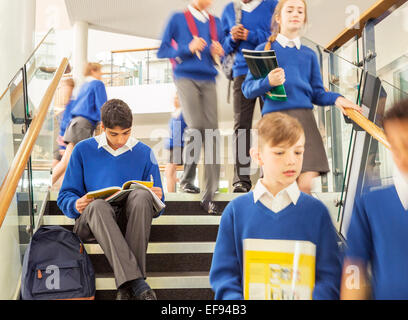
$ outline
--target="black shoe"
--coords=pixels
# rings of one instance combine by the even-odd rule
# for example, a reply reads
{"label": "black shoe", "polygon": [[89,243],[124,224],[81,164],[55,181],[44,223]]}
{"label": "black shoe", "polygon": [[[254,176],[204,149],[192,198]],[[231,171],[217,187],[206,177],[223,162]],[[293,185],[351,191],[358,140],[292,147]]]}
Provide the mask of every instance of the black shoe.
{"label": "black shoe", "polygon": [[134,297],[135,300],[157,300],[157,298],[155,292],[151,289],[147,289],[149,290],[144,291],[140,294]]}
{"label": "black shoe", "polygon": [[250,191],[251,187],[245,183],[239,182],[235,184],[234,185],[233,193],[246,193]]}
{"label": "black shoe", "polygon": [[200,188],[197,187],[192,184],[188,183],[181,186],[181,190],[184,192],[188,193],[192,193],[196,194],[200,193]]}
{"label": "black shoe", "polygon": [[215,203],[216,202],[210,201],[200,201],[200,205],[204,211],[205,210],[208,214],[215,215],[220,215],[220,213]]}
{"label": "black shoe", "polygon": [[133,298],[133,294],[131,288],[121,288],[123,289],[118,289],[117,293],[116,300],[132,300]]}

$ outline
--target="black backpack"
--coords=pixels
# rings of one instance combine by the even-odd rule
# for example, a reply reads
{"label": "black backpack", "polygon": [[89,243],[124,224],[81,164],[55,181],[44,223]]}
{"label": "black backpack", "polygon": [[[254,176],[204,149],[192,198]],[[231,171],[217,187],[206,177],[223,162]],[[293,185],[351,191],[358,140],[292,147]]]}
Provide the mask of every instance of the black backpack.
{"label": "black backpack", "polygon": [[23,300],[41,300],[62,299],[85,300],[93,300],[95,295],[95,276],[92,264],[79,237],[74,233],[60,226],[43,226],[36,231],[31,240],[25,253],[23,262],[21,286],[21,295]]}

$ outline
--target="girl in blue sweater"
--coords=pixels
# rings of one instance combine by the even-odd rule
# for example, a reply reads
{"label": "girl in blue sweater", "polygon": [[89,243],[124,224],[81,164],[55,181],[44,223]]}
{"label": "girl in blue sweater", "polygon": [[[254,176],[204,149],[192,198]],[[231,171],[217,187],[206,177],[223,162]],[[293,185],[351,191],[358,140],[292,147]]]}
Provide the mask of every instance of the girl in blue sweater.
{"label": "girl in blue sweater", "polygon": [[169,150],[169,161],[166,166],[165,171],[167,187],[167,192],[175,192],[176,188],[175,188],[177,181],[177,165],[183,165],[182,155],[184,144],[183,138],[185,129],[187,128],[183,115],[182,115],[179,101],[177,93],[174,98],[174,105],[175,109],[169,122],[169,137],[165,145],[165,149]]}
{"label": "girl in blue sweater", "polygon": [[[300,44],[300,33],[307,20],[307,9],[305,0],[280,0],[276,8],[272,20],[272,33],[267,42],[258,46],[255,50],[275,50],[280,67],[273,70],[263,79],[255,79],[249,71],[242,87],[243,93],[248,99],[262,96],[264,100],[263,115],[272,112],[279,111],[290,115],[298,119],[304,127],[306,138],[305,152],[302,171],[298,179],[299,188],[306,193],[311,193],[312,179],[329,171],[328,161],[320,134],[312,111],[314,104],[322,106],[335,105],[344,113],[344,108],[351,108],[361,111],[361,108],[337,93],[325,91],[322,80],[318,61],[314,52],[309,48]],[[265,98],[265,93],[274,87],[284,84],[288,99],[284,101],[275,101]]]}
{"label": "girl in blue sweater", "polygon": [[[215,79],[217,71],[214,65],[224,53],[221,43],[224,36],[220,20],[208,14],[207,9],[212,5],[212,0],[192,0],[185,12],[177,12],[172,15],[164,31],[161,44],[157,54],[158,58],[167,58],[174,59],[176,63],[174,70],[174,78],[184,118],[189,128],[186,132],[186,151],[187,158],[184,168],[184,172],[180,185],[184,192],[194,192],[197,188],[193,185],[197,162],[200,157],[201,145],[205,144],[204,152],[216,154],[213,150],[218,139],[213,139],[211,143],[203,143],[206,130],[212,130],[218,136],[217,96]],[[211,161],[205,163],[205,188],[202,201],[202,205],[207,212],[213,214],[217,214],[213,197],[218,187],[220,168],[219,162],[212,157]],[[194,144],[200,147],[195,148]],[[174,42],[177,44],[175,49]],[[190,155],[192,150],[194,154]]]}
{"label": "girl in blue sweater", "polygon": [[53,171],[52,180],[53,184],[63,175],[67,167],[74,146],[79,142],[88,138],[92,137],[95,129],[100,120],[100,110],[102,106],[107,100],[107,96],[104,83],[101,81],[102,77],[101,65],[98,63],[90,63],[85,66],[84,74],[86,81],[81,87],[69,115],[69,123],[65,131],[63,139],[67,146],[61,161],[56,166]]}

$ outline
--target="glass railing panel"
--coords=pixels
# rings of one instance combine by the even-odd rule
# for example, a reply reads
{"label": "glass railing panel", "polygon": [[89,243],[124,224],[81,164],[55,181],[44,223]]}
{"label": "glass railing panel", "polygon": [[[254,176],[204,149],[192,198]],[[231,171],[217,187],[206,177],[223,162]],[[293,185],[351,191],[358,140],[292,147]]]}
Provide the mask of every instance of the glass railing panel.
{"label": "glass railing panel", "polygon": [[[393,178],[395,170],[390,150],[373,138],[370,138],[367,158],[365,160],[363,181],[361,191],[363,193],[368,192],[374,189],[389,185],[393,183]],[[393,85],[383,80],[381,83],[381,87],[379,104],[377,109],[376,118],[377,125],[382,126],[382,120],[384,113],[396,103],[402,100],[408,98],[408,93]]]}
{"label": "glass railing panel", "polygon": [[378,77],[406,91],[408,87],[408,57],[407,53],[408,43],[408,2],[407,2],[393,12],[383,20],[376,25],[374,30],[375,38],[376,68]]}
{"label": "glass railing panel", "polygon": [[122,52],[112,53],[111,63],[110,67],[106,66],[104,72],[104,77],[105,83],[109,86],[130,86],[135,85],[158,84],[169,83],[173,82],[172,73],[172,67],[169,59],[161,59],[157,58],[157,50],[144,50],[142,51]]}
{"label": "glass railing panel", "polygon": [[0,110],[7,110],[7,112],[2,115],[11,119],[12,131],[11,130],[12,136],[5,135],[4,137],[2,133],[1,139],[8,139],[12,142],[13,148],[13,154],[15,155],[22,141],[26,127],[26,120],[24,100],[24,89],[23,72],[21,69],[10,82],[8,87],[7,96],[3,96],[2,103],[6,105]]}
{"label": "glass railing panel", "polygon": [[[320,184],[313,191],[320,192],[338,193],[337,200],[340,200],[340,196],[344,186],[344,181],[346,176],[347,162],[350,156],[350,152],[353,134],[353,125],[345,119],[341,112],[336,108],[332,106],[328,107],[315,107],[316,120],[322,136],[325,147],[329,163],[330,171],[327,175],[321,177]],[[316,52],[321,68],[323,82],[326,89],[340,93],[348,99],[357,103],[359,95],[359,88],[361,79],[362,69],[358,67],[351,61],[325,50],[325,48],[304,37],[301,42]],[[348,45],[349,57],[358,61],[357,57],[351,54],[356,46],[352,41]]]}
{"label": "glass railing panel", "polygon": [[[1,245],[0,256],[0,300],[16,298],[16,294],[19,282],[24,251],[30,239],[29,231],[32,227],[32,221],[29,214],[29,208],[28,177],[27,171],[25,171],[20,181],[0,230],[0,241]],[[23,77],[21,69],[10,83],[8,87],[0,99],[0,134],[0,185],[2,185],[7,175],[17,151],[24,136],[20,131],[24,125],[24,109],[22,81]]]}
{"label": "glass railing panel", "polygon": [[52,39],[55,37],[55,32],[51,30],[36,49],[25,65],[27,77],[28,93],[28,98],[27,113],[33,118],[38,110],[41,100],[45,93],[52,79],[60,61],[57,61],[56,48]]}
{"label": "glass railing panel", "polygon": [[[31,184],[33,200],[33,211],[35,224],[37,224],[37,219],[47,195],[48,191],[51,186],[51,169],[53,164],[54,154],[58,152],[58,145],[56,139],[57,128],[55,128],[56,116],[54,109],[55,95],[54,99],[48,109],[48,112],[45,119],[35,144],[34,144],[30,159],[31,163],[30,171],[32,179],[31,180]],[[27,94],[29,99],[34,100],[38,99],[37,92],[39,85],[42,89],[43,85],[47,89],[51,82],[55,72],[54,69],[47,72],[46,77],[41,70],[35,76],[31,78],[28,84],[28,90]]]}

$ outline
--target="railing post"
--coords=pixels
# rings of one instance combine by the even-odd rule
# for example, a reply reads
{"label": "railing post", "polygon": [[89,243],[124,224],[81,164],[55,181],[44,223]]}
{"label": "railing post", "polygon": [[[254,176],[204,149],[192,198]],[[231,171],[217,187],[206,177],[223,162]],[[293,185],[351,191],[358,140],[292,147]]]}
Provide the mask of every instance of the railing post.
{"label": "railing post", "polygon": [[[340,230],[343,235],[346,236],[352,213],[355,201],[361,194],[363,189],[364,181],[366,177],[366,167],[369,166],[375,165],[375,159],[369,160],[370,155],[375,154],[378,149],[378,144],[376,140],[371,137],[372,136],[363,130],[361,131],[356,131],[355,136],[349,175],[348,178],[347,190],[344,205]],[[375,76],[376,74],[375,47],[375,20],[369,20],[364,27],[362,35],[363,47],[364,71],[369,73],[370,75]],[[374,99],[372,99],[370,104],[365,107],[369,107],[368,114],[368,119],[374,122],[374,120],[377,108],[379,95]],[[366,109],[364,113],[368,113]]]}
{"label": "railing post", "polygon": [[[343,147],[341,121],[341,115],[336,108],[331,107],[330,110],[330,124],[331,122],[330,131],[332,161],[333,183],[333,192],[341,192],[344,178],[345,176],[343,162]],[[329,57],[330,59],[330,74],[338,79],[339,79],[339,70],[338,61],[334,54],[330,53]],[[330,81],[330,91],[339,92],[338,88],[333,84],[333,81]]]}
{"label": "railing post", "polygon": [[[29,234],[31,239],[33,234],[34,224],[34,214],[33,209],[34,205],[33,196],[32,171],[31,155],[30,155],[26,168],[27,172],[28,192],[28,212],[30,220],[30,226],[26,229]],[[28,86],[27,75],[26,65],[24,65],[22,69],[23,83],[23,95],[24,107],[25,129],[25,134],[27,134],[30,125],[32,120],[32,115],[29,108],[28,90]]]}
{"label": "railing post", "polygon": [[113,58],[113,52],[111,52],[111,78],[110,76],[111,80],[111,84],[109,85],[113,86],[113,61],[114,63]]}

